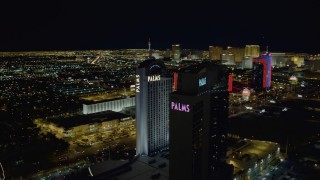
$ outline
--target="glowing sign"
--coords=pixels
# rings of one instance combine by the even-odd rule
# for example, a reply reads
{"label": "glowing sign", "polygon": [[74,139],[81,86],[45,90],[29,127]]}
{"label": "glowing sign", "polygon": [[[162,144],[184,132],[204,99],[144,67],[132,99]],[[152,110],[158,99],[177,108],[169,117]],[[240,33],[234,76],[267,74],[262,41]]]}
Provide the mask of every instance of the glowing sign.
{"label": "glowing sign", "polygon": [[185,104],[181,103],[171,102],[171,109],[174,110],[185,112],[190,112],[189,104]]}
{"label": "glowing sign", "polygon": [[242,96],[250,96],[250,90],[246,88],[244,88],[242,92]]}
{"label": "glowing sign", "polygon": [[298,80],[296,76],[293,75],[288,79],[292,81],[297,81]]}
{"label": "glowing sign", "polygon": [[206,77],[199,79],[199,87],[205,85],[206,83]]}
{"label": "glowing sign", "polygon": [[154,75],[152,76],[148,76],[148,82],[160,81],[160,75]]}
{"label": "glowing sign", "polygon": [[289,79],[290,83],[294,85],[297,85],[298,78],[296,76],[292,75]]}
{"label": "glowing sign", "polygon": [[135,86],[136,88],[136,92],[139,93],[140,91],[140,75],[136,75],[136,82]]}

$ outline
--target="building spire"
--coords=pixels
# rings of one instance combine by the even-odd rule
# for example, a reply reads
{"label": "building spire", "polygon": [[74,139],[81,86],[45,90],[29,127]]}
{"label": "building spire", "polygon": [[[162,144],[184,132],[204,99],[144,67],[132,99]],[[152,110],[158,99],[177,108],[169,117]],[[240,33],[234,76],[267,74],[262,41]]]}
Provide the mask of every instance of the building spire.
{"label": "building spire", "polygon": [[151,53],[151,41],[149,36],[148,47],[149,56],[150,58],[152,54]]}
{"label": "building spire", "polygon": [[266,53],[270,52],[269,51],[268,48],[268,44],[266,47]]}

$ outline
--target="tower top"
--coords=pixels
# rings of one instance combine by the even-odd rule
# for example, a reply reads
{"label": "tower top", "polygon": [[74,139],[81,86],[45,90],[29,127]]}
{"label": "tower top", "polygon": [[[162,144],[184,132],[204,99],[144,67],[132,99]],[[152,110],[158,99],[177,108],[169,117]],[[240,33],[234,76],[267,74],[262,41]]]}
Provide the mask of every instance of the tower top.
{"label": "tower top", "polygon": [[152,54],[151,53],[151,41],[149,36],[148,47],[149,56],[150,58]]}

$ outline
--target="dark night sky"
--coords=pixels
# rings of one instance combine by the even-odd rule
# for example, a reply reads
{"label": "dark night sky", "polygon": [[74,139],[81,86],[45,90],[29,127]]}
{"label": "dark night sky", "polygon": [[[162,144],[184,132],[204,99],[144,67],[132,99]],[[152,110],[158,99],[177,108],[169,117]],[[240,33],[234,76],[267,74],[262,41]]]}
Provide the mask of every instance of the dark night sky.
{"label": "dark night sky", "polygon": [[96,1],[92,0],[85,2],[80,1],[68,2],[57,0],[50,3],[46,1],[35,2],[31,1],[13,1],[0,5],[0,51],[45,50],[109,49],[128,48],[147,48],[147,39],[151,38],[153,48],[170,48],[172,43],[180,43],[184,48],[207,49],[209,45],[223,45],[243,46],[247,44],[260,44],[263,48],[268,44],[271,51],[290,51],[316,53],[320,53],[320,29],[319,25],[320,19],[320,7],[316,0],[312,1],[305,0],[300,2],[275,0],[263,1],[254,1],[242,0],[230,1],[226,0],[219,2],[211,0],[211,3],[198,1],[188,2],[152,1],[146,2],[128,1]]}

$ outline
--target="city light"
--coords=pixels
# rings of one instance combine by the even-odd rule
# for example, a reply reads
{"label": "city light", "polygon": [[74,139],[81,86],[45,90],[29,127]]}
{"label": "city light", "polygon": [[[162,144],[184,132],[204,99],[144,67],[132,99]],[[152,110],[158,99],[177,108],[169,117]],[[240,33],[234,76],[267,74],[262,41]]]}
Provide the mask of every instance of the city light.
{"label": "city light", "polygon": [[[285,52],[265,52],[262,45],[247,45],[242,47],[209,45],[202,49],[189,49],[184,46],[175,44],[161,49],[151,49],[149,40],[144,49],[46,51],[0,52],[0,112],[2,125],[0,130],[3,140],[0,145],[1,171],[0,179],[57,179],[61,178],[78,179],[85,177],[99,178],[104,175],[114,179],[123,177],[143,179],[154,178],[191,179],[211,179],[212,174],[219,176],[219,179],[271,179],[280,179],[284,177],[310,179],[319,169],[319,160],[313,153],[320,149],[319,136],[320,58],[305,53]],[[135,177],[131,177],[139,168],[147,170]],[[308,172],[296,171],[297,164]],[[202,171],[199,167],[206,167],[210,171]]]}

